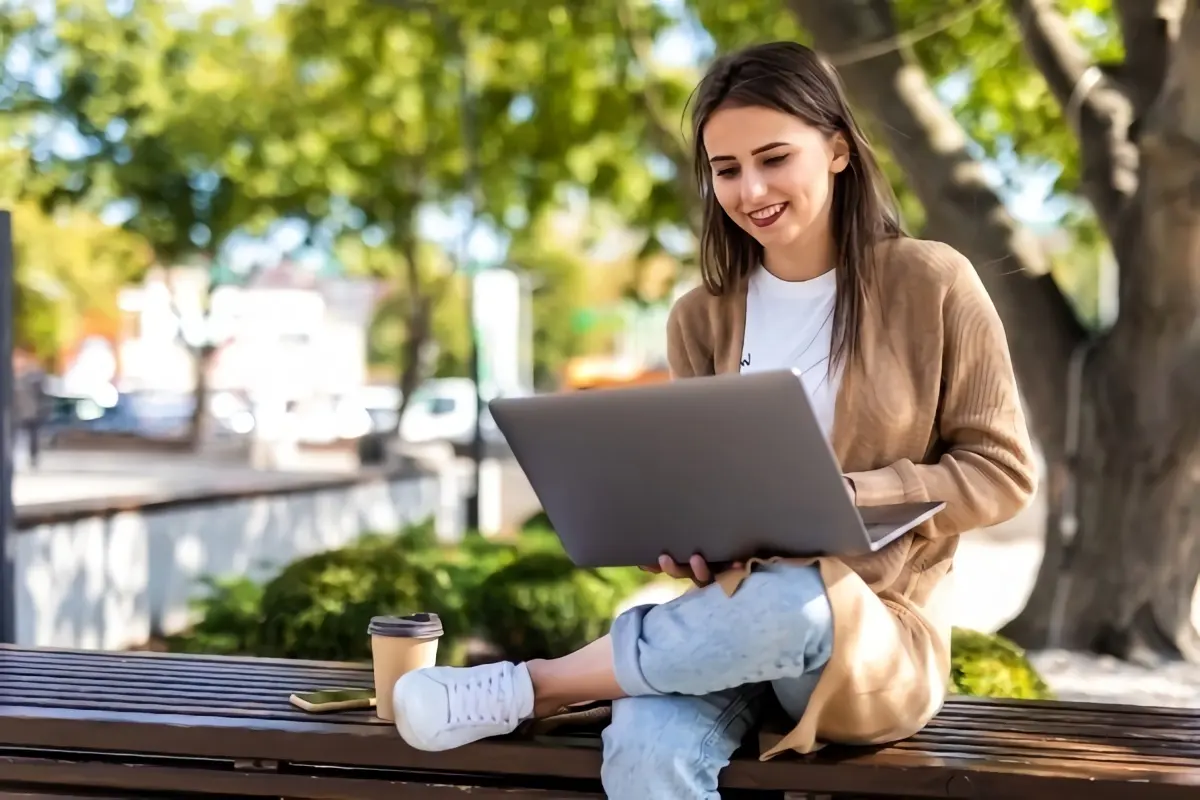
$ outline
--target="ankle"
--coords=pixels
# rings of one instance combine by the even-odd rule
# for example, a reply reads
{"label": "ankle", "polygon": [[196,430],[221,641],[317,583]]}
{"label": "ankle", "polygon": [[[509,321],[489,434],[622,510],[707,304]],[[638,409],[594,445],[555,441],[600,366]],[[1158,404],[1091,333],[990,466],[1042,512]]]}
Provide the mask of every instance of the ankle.
{"label": "ankle", "polygon": [[536,659],[525,662],[525,666],[529,675],[534,695],[533,716],[538,719],[555,714],[565,705],[564,700],[552,691],[553,681],[551,674],[550,662],[544,659]]}

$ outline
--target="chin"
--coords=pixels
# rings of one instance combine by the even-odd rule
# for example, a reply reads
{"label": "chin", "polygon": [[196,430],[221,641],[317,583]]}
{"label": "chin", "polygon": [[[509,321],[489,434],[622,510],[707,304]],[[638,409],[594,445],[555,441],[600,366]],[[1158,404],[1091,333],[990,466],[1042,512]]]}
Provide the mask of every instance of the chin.
{"label": "chin", "polygon": [[803,228],[795,224],[786,224],[782,225],[778,223],[770,228],[761,229],[752,226],[747,232],[764,247],[772,247],[785,246],[801,239]]}

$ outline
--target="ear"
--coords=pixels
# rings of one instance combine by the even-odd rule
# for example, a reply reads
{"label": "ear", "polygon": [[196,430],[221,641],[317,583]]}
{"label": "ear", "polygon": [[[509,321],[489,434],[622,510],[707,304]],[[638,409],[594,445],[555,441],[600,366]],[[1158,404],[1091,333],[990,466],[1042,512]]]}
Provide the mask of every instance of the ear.
{"label": "ear", "polygon": [[843,132],[839,131],[834,133],[830,140],[831,149],[833,156],[830,166],[831,173],[840,173],[846,169],[849,165],[850,159],[850,146]]}

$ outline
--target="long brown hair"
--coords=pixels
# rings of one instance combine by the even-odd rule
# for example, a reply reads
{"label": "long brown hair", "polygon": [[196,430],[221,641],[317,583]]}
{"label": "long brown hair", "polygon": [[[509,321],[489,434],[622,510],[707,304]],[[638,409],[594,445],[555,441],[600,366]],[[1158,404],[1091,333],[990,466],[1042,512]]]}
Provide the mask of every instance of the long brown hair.
{"label": "long brown hair", "polygon": [[828,135],[842,133],[849,147],[849,165],[835,177],[831,216],[837,282],[832,339],[831,367],[859,356],[859,328],[875,287],[876,245],[883,239],[904,236],[891,187],[881,171],[867,139],[854,118],[837,74],[814,51],[797,43],[781,42],[753,46],[715,60],[695,92],[692,122],[695,175],[704,205],[699,257],[702,276],[708,291],[714,295],[731,294],[763,259],[763,247],[732,220],[718,204],[702,130],[716,110],[731,107],[766,107],[792,115]]}

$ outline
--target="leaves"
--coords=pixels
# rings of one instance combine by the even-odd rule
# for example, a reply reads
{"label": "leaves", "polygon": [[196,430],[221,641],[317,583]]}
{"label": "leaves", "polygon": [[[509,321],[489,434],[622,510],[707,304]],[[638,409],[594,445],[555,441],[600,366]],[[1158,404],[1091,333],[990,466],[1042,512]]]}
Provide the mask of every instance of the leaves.
{"label": "leaves", "polygon": [[61,349],[72,342],[86,321],[97,316],[110,318],[116,314],[116,290],[149,266],[153,257],[150,250],[140,238],[105,224],[94,216],[82,210],[66,210],[47,217],[35,203],[23,202],[13,208],[13,223],[16,275],[14,304],[16,319],[15,340],[18,345],[49,361],[55,359]]}
{"label": "leaves", "polygon": [[[913,51],[932,81],[939,85],[960,123],[985,157],[999,161],[1004,177],[1010,177],[1018,165],[1053,164],[1062,170],[1055,189],[1062,192],[1075,192],[1079,179],[1078,146],[1043,78],[1025,56],[1016,22],[1003,2],[982,3],[976,11],[944,31],[917,42]],[[1093,59],[1102,63],[1120,57],[1120,35],[1110,3],[1099,0],[1069,0],[1060,4]],[[935,6],[915,0],[895,0],[894,5],[898,26],[907,30],[935,20],[949,18],[976,4],[975,0],[953,0]]]}
{"label": "leaves", "polygon": [[58,0],[54,15],[26,33],[45,43],[41,55],[57,77],[48,87],[31,80],[24,91],[42,117],[62,123],[69,136],[43,158],[34,158],[26,193],[39,198],[47,209],[65,203],[100,209],[119,204],[125,211],[124,227],[148,241],[161,261],[170,265],[193,252],[212,252],[249,220],[244,194],[224,166],[230,150],[255,135],[252,90],[270,59],[262,46],[263,29],[253,19],[226,9],[195,14],[180,0],[130,2],[128,14],[112,13],[101,0]]}
{"label": "leaves", "polygon": [[[517,4],[496,0],[448,0],[436,3],[370,0],[296,0],[259,15],[249,4],[203,4],[177,0],[56,0],[51,14],[13,8],[0,25],[0,42],[18,57],[0,92],[5,128],[21,145],[0,163],[0,183],[50,209],[64,204],[120,221],[169,265],[196,253],[214,254],[237,233],[261,234],[281,217],[305,220],[311,244],[333,253],[346,270],[387,280],[395,300],[380,318],[374,339],[378,358],[398,360],[413,293],[438,297],[435,318],[447,369],[458,369],[466,355],[459,290],[441,292],[457,263],[466,198],[472,198],[502,257],[539,275],[538,345],[553,349],[538,366],[541,375],[583,343],[554,321],[580,293],[597,248],[619,242],[617,261],[631,261],[633,276],[669,257],[688,265],[696,201],[690,182],[686,103],[707,57],[754,41],[808,38],[782,2],[614,0],[608,3]],[[978,7],[958,22],[915,43],[912,51],[1011,196],[1036,168],[1053,176],[1052,192],[1070,197],[1080,181],[1076,146],[1040,75],[1029,65],[1005,3],[950,0],[940,5],[894,0],[899,28],[910,31]],[[1120,56],[1120,43],[1109,2],[1068,0],[1062,4],[1091,53],[1101,62]],[[924,213],[887,151],[880,154],[911,228],[919,231]],[[1087,215],[1073,211],[1069,222],[1079,242],[1096,240]],[[692,65],[667,43],[691,42],[701,61]],[[582,226],[579,238],[563,234],[563,227]]]}

